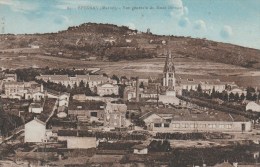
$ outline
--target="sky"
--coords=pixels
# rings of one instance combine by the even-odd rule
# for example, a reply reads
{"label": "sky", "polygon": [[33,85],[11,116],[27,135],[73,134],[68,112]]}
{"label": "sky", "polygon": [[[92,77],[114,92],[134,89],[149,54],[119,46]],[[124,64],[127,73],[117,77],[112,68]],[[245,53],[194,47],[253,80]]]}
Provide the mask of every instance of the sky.
{"label": "sky", "polygon": [[29,34],[36,33],[57,32],[61,30],[65,30],[70,26],[76,26],[86,22],[101,23],[105,23],[128,26],[130,28],[145,32],[149,27],[152,33],[162,35],[188,36],[196,38],[205,38],[216,41],[235,44],[253,48],[260,49],[260,0],[0,0],[0,11],[1,25],[0,33]]}

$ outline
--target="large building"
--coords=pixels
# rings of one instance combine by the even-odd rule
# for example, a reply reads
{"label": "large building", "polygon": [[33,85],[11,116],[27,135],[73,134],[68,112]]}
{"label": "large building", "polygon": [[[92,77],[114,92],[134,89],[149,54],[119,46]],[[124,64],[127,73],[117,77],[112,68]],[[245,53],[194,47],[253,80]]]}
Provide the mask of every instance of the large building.
{"label": "large building", "polygon": [[141,108],[143,114],[141,118],[146,124],[148,130],[152,131],[161,132],[220,132],[248,132],[252,130],[252,124],[250,120],[240,115],[230,114],[209,109],[205,110],[197,109],[185,109],[163,108]]}
{"label": "large building", "polygon": [[79,86],[80,82],[82,81],[85,83],[83,84],[88,84],[91,89],[93,90],[97,85],[105,83],[111,83],[116,84],[116,81],[112,80],[109,78],[102,75],[78,75],[71,77],[73,76],[63,75],[39,75],[41,76],[37,76],[36,79],[45,81],[46,82],[48,81],[59,84],[60,83],[65,86],[67,87],[69,85],[72,87],[74,87],[75,84]]}
{"label": "large building", "polygon": [[118,95],[119,93],[119,87],[116,85],[114,85],[110,83],[105,83],[103,84],[97,85],[96,92],[99,96],[110,95]]}
{"label": "large building", "polygon": [[217,92],[221,92],[225,91],[228,87],[233,88],[238,86],[233,82],[223,82],[218,79],[198,79],[188,78],[186,79],[178,79],[178,84],[180,84],[181,88],[184,90],[197,90],[199,85],[201,86],[202,91],[210,94],[211,92],[212,94],[213,89]]}

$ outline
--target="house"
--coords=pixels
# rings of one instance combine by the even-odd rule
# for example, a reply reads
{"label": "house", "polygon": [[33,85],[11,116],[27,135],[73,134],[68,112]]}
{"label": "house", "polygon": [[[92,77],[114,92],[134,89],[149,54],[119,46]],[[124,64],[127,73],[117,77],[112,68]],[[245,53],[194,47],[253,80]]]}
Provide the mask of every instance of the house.
{"label": "house", "polygon": [[[19,97],[19,99],[25,97],[27,98],[32,96],[30,96],[31,92],[43,91],[41,90],[43,89],[42,85],[38,84],[34,82],[19,82],[12,81],[4,83],[4,91],[5,93],[3,97],[8,98]],[[30,95],[27,95],[28,94]]]}
{"label": "house", "polygon": [[33,120],[25,124],[25,135],[24,142],[44,142],[46,139],[46,123],[36,118],[33,119]]}
{"label": "house", "polygon": [[6,82],[12,82],[10,81],[16,82],[17,80],[17,76],[14,72],[14,74],[4,74],[4,76],[3,81]]}
{"label": "house", "polygon": [[29,113],[35,113],[39,114],[39,113],[43,112],[43,107],[41,103],[31,103],[29,106],[29,111],[28,109]]}
{"label": "house", "polygon": [[66,92],[63,92],[59,94],[58,101],[58,106],[64,106],[68,107],[69,103],[70,94]]}
{"label": "house", "polygon": [[44,94],[45,94],[45,96],[49,98],[53,98],[58,100],[58,107],[64,106],[68,107],[69,104],[70,94],[66,92],[58,92],[53,90],[47,89],[49,90],[46,90]]}
{"label": "house", "polygon": [[231,114],[226,113],[208,109],[207,110],[195,109],[186,109],[164,108],[149,108],[143,107],[141,109],[144,114],[140,117],[145,123],[148,129],[148,130],[160,132],[174,132],[178,131],[185,132],[240,132],[248,132],[252,130],[252,124],[250,120],[244,117],[239,115]]}
{"label": "house", "polygon": [[139,144],[141,145],[136,145],[132,147],[134,149],[133,153],[136,154],[148,154],[148,150],[147,146],[143,145]]}
{"label": "house", "polygon": [[252,101],[250,102],[246,105],[246,111],[250,111],[249,110],[256,112],[260,112],[260,104],[259,104],[255,102]]}
{"label": "house", "polygon": [[238,94],[240,97],[243,93],[246,97],[247,91],[239,88],[234,88],[226,92],[229,94],[232,93],[234,94]]}
{"label": "house", "polygon": [[76,119],[76,118],[80,121],[84,119],[84,120],[88,120],[90,123],[92,117],[96,118],[96,120],[100,120],[100,121],[104,119],[104,107],[105,103],[98,101],[100,102],[91,101],[87,101],[81,102],[83,101],[72,100],[74,101],[71,101],[69,106],[68,109],[68,114],[72,119]]}
{"label": "house", "polygon": [[96,148],[98,145],[98,141],[97,141],[95,136],[94,136],[90,133],[86,131],[74,130],[58,130],[57,137],[58,135],[58,141],[66,141],[67,143],[67,148],[70,149],[81,149]]}
{"label": "house", "polygon": [[232,165],[228,162],[222,162],[224,163],[220,163],[213,166],[214,167],[237,167],[237,163],[235,163]]}
{"label": "house", "polygon": [[125,115],[126,115],[127,108],[126,104],[119,104],[108,102],[105,108],[104,125],[105,126],[111,128],[118,128],[125,127],[126,125],[126,119]]}
{"label": "house", "polygon": [[105,83],[103,84],[97,85],[96,92],[99,96],[110,95],[115,94],[113,95],[118,95],[119,93],[119,87],[116,85],[114,85],[109,83]]}
{"label": "house", "polygon": [[29,92],[25,94],[25,99],[30,100],[28,99],[32,99],[34,101],[40,101],[44,99],[45,95],[45,93],[41,91],[37,91],[35,92]]}

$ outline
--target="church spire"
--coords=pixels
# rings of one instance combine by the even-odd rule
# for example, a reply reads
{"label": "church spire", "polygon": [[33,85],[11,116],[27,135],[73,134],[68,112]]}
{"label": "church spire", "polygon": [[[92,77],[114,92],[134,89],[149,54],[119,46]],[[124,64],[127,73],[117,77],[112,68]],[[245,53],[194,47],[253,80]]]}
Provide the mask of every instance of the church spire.
{"label": "church spire", "polygon": [[173,58],[170,51],[168,51],[168,54],[166,58],[163,74],[164,78],[163,79],[163,86],[172,87],[174,88],[175,86],[175,70],[173,62]]}
{"label": "church spire", "polygon": [[173,63],[173,59],[171,53],[171,51],[168,51],[168,52],[165,63],[164,69],[164,73],[167,72],[175,72],[175,68]]}

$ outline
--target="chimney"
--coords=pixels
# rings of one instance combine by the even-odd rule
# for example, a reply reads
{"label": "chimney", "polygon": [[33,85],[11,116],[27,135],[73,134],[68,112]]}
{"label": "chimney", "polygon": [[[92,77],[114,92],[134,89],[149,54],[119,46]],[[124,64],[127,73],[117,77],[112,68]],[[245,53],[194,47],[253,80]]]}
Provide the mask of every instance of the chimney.
{"label": "chimney", "polygon": [[136,80],[136,102],[139,102],[139,77],[137,77]]}

